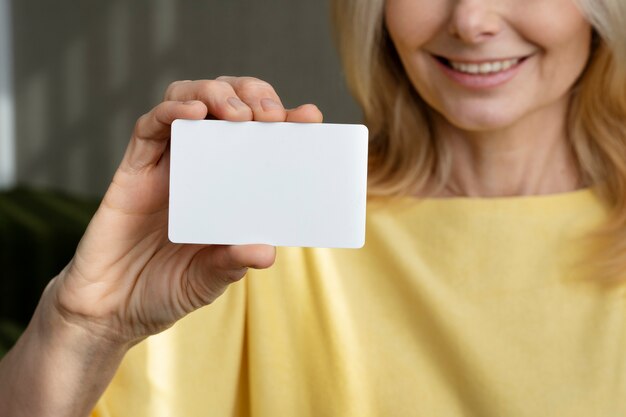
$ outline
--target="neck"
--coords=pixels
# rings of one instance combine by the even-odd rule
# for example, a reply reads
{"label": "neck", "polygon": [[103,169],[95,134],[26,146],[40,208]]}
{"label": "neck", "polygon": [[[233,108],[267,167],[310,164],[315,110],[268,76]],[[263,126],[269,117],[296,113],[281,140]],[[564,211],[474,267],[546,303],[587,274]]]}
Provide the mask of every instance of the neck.
{"label": "neck", "polygon": [[434,196],[441,197],[465,196],[474,197],[490,197],[552,194],[573,191],[583,186],[576,158],[567,137],[566,117],[567,102],[559,105],[542,109],[526,117],[517,123],[502,129],[485,131],[466,131],[453,126],[440,116],[435,116],[435,130],[438,140],[443,141],[452,157],[452,166],[443,190]]}

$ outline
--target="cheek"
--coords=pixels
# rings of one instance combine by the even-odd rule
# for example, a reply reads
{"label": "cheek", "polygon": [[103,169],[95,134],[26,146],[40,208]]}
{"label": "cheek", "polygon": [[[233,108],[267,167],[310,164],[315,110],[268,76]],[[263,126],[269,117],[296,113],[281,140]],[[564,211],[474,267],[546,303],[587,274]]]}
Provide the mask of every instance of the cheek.
{"label": "cheek", "polygon": [[590,55],[590,45],[592,33],[591,26],[581,19],[577,20],[573,19],[568,22],[563,21],[549,33],[544,30],[543,36],[535,41],[542,47],[541,74],[544,79],[553,81],[553,89],[569,89],[576,81],[584,70]]}
{"label": "cheek", "polygon": [[385,2],[385,25],[396,47],[400,53],[404,50],[412,51],[418,48],[434,36],[446,15],[445,6],[444,2],[439,1],[413,0],[389,0]]}
{"label": "cheek", "polygon": [[512,11],[512,16],[518,16],[512,18],[512,24],[526,41],[537,46],[540,52],[562,58],[568,57],[585,61],[588,54],[592,28],[572,0],[527,0],[524,4],[520,2],[518,8]]}
{"label": "cheek", "polygon": [[445,25],[447,13],[447,1],[417,0],[388,0],[385,4],[385,23],[389,34],[407,75],[416,91],[426,99],[430,96],[429,86],[435,83],[432,72],[428,70],[429,66],[427,62],[429,58],[428,54],[422,53],[424,46],[436,36],[441,30],[442,25]]}

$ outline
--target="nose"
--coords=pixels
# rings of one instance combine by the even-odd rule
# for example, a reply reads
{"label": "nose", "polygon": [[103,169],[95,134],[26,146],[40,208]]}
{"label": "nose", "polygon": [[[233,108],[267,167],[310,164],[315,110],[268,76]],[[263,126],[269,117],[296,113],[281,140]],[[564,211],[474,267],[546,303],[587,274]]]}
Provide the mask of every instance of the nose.
{"label": "nose", "polygon": [[[497,11],[493,6],[494,1],[490,0],[457,0],[453,2],[453,9],[451,15],[449,27],[449,31],[451,35],[466,43],[473,44],[484,42],[498,34],[502,28],[502,20]],[[496,2],[502,0],[494,0]]]}

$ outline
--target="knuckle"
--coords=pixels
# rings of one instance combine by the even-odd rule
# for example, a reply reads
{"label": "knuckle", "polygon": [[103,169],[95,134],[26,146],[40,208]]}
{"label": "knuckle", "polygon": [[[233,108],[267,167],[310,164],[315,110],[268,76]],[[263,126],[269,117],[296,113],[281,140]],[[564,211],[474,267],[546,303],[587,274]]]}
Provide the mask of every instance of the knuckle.
{"label": "knuckle", "polygon": [[149,119],[151,114],[147,113],[139,117],[135,123],[134,130],[134,131],[137,136]]}
{"label": "knuckle", "polygon": [[182,84],[190,82],[189,80],[178,80],[169,84],[165,92],[165,98],[167,99],[172,96],[175,90]]}
{"label": "knuckle", "polygon": [[272,95],[276,94],[274,89],[271,84],[263,80],[258,79],[256,78],[248,77],[243,79],[241,83],[241,89],[244,94],[256,95],[261,94],[265,94],[269,93]]}
{"label": "knuckle", "polygon": [[197,93],[203,94],[210,93],[211,89],[212,91],[212,86],[213,80],[201,80],[196,82],[195,89],[199,92]]}
{"label": "knuckle", "polygon": [[224,80],[216,79],[212,81],[216,89],[225,90],[229,90],[232,88],[230,84],[226,81]]}
{"label": "knuckle", "polygon": [[214,95],[217,91],[223,91],[229,85],[225,81],[211,80],[203,80],[198,82],[197,90],[200,95],[206,97]]}
{"label": "knuckle", "polygon": [[244,77],[240,77],[241,82],[244,83],[250,83],[271,86],[270,83],[262,79],[256,77],[248,76],[242,76]]}

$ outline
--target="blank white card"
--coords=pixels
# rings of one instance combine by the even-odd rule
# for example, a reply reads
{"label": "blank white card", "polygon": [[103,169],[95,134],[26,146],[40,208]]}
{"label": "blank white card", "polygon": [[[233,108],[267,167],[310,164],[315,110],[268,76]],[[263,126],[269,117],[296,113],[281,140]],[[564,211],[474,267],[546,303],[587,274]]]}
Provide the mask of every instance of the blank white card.
{"label": "blank white card", "polygon": [[236,122],[207,120],[177,120],[172,124],[171,137],[169,239],[176,243],[213,244],[243,244],[260,243],[282,246],[358,248],[364,246],[366,198],[368,130],[364,125],[289,123]]}

